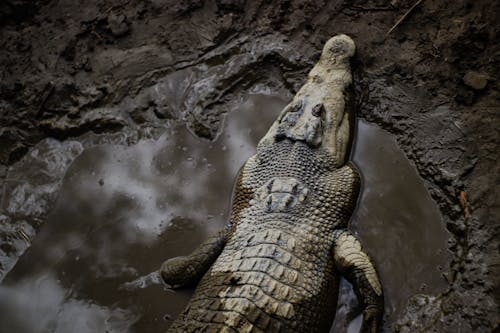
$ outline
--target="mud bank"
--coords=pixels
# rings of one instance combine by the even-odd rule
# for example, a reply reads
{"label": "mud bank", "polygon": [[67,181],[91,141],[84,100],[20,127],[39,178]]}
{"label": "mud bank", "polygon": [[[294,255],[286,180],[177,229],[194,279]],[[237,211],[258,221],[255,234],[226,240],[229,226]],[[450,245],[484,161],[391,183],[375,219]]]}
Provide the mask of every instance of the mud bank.
{"label": "mud bank", "polygon": [[[393,329],[386,326],[386,331],[490,332],[498,326],[499,226],[499,150],[500,98],[498,82],[500,47],[498,43],[500,4],[489,1],[423,1],[388,35],[389,30],[414,4],[408,1],[266,1],[223,0],[149,1],[90,1],[80,4],[73,1],[41,1],[7,0],[0,5],[1,80],[0,87],[0,154],[2,179],[0,257],[2,276],[11,269],[14,261],[29,246],[52,209],[67,167],[85,148],[102,143],[135,144],[140,138],[159,137],[170,121],[184,122],[195,135],[212,141],[221,132],[224,116],[253,91],[292,96],[305,79],[306,73],[318,58],[323,42],[336,33],[350,34],[359,46],[354,65],[359,115],[391,132],[425,181],[426,187],[439,207],[444,225],[452,235],[449,248],[454,258],[443,273],[448,285],[446,291],[436,295],[423,293],[412,298]],[[37,174],[27,174],[22,164],[39,165]]]}

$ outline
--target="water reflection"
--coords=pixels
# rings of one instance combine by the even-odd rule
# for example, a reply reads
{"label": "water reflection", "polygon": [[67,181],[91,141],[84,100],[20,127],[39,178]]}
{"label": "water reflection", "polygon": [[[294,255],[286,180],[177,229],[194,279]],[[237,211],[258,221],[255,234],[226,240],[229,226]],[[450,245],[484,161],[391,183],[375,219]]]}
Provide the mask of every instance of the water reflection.
{"label": "water reflection", "polygon": [[[430,196],[416,170],[398,147],[394,139],[378,127],[359,121],[357,131],[353,160],[362,172],[363,188],[357,209],[351,221],[351,228],[362,240],[368,253],[372,256],[380,275],[385,294],[385,313],[387,326],[391,326],[405,307],[409,298],[417,293],[436,294],[445,289],[446,285],[441,273],[450,258],[446,248],[448,234],[444,228],[438,208]],[[335,332],[358,332],[361,318],[357,317],[355,321],[349,324],[349,319],[353,319],[357,313],[353,312],[357,302],[350,285],[342,280],[337,319],[334,325]]]}
{"label": "water reflection", "polygon": [[[254,151],[258,141],[265,133],[286,102],[282,97],[255,95],[246,101],[228,117],[224,132],[215,143],[194,138],[184,127],[172,126],[158,141],[142,141],[132,147],[105,145],[85,150],[70,167],[64,180],[56,207],[31,247],[5,279],[1,287],[2,292],[16,294],[28,285],[35,299],[40,286],[33,277],[42,278],[59,288],[45,289],[45,293],[54,292],[59,300],[50,308],[53,313],[69,313],[73,299],[102,306],[101,317],[108,321],[117,316],[106,309],[128,309],[122,316],[123,325],[121,331],[164,331],[185,305],[192,291],[186,290],[165,294],[160,284],[144,289],[131,291],[118,288],[124,283],[157,269],[166,258],[190,253],[208,234],[219,230],[226,222],[229,199],[235,175],[242,164]],[[1,331],[9,332],[20,325],[24,318],[5,320],[3,310],[0,314],[0,325],[6,325]],[[12,301],[11,298],[0,298],[0,305],[23,314],[25,304]],[[44,332],[49,326],[43,321],[39,322],[33,317],[34,324],[18,332]],[[62,325],[68,317],[54,316],[52,325]],[[76,327],[72,332],[85,332],[84,328]],[[97,320],[89,315],[88,321]]]}
{"label": "water reflection", "polygon": [[[63,183],[56,208],[30,248],[0,286],[0,332],[130,332],[163,332],[181,311],[192,293],[191,289],[167,293],[160,284],[153,284],[144,289],[128,290],[119,287],[124,283],[154,271],[165,258],[188,254],[209,234],[218,230],[225,224],[234,177],[242,164],[254,151],[257,144],[286,102],[284,98],[274,96],[252,95],[228,116],[223,134],[213,143],[195,138],[184,128],[172,125],[158,141],[141,141],[133,147],[105,145],[85,150],[69,169]],[[446,247],[446,236],[441,226],[438,212],[417,174],[389,136],[375,127],[360,122],[354,158],[364,174],[364,191],[359,209],[352,222],[378,265],[387,295],[387,313],[391,321],[402,308],[408,297],[420,291],[423,282],[427,285],[425,292],[435,292],[443,286],[436,266],[444,264],[444,255],[435,254]],[[338,320],[334,323],[339,332],[354,331],[360,320],[348,327],[346,318],[352,319],[355,300],[348,284],[343,281]]]}
{"label": "water reflection", "polygon": [[39,276],[35,276],[16,282],[16,288],[0,287],[0,311],[1,315],[0,332],[44,332],[48,331],[60,333],[73,332],[126,332],[137,319],[138,315],[129,310],[99,305],[90,300],[80,300],[72,297],[70,292],[64,288],[53,274],[49,273]]}

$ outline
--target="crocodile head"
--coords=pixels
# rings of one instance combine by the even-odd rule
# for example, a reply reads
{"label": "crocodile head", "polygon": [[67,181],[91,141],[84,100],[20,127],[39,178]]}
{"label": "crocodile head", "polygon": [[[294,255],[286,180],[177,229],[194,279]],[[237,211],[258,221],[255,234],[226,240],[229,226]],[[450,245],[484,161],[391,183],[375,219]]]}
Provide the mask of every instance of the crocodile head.
{"label": "crocodile head", "polygon": [[353,118],[351,88],[352,79],[349,61],[355,52],[355,45],[351,38],[345,35],[339,35],[328,40],[324,47],[319,61],[308,75],[308,79],[290,103],[283,110],[280,115],[261,142],[262,143],[275,143],[285,140],[305,143],[312,148],[326,151],[337,168],[344,165],[349,156],[353,133]]}

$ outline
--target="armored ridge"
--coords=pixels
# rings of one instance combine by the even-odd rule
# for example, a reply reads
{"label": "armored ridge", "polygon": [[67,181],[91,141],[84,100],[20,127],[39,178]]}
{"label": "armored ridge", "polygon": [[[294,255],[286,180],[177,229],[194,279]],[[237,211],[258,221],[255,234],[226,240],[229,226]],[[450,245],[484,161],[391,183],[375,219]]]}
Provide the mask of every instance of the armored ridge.
{"label": "armored ridge", "polygon": [[376,332],[383,312],[382,289],[370,259],[363,251],[360,243],[346,228],[359,193],[359,176],[353,165],[347,162],[352,139],[351,82],[349,59],[354,55],[355,45],[345,34],[331,38],[326,44],[319,62],[310,73],[307,82],[284,110],[258,145],[256,154],[247,161],[238,177],[234,195],[230,224],[216,236],[208,240],[189,256],[169,259],[162,265],[161,274],[165,282],[173,287],[180,287],[200,281],[194,295],[186,308],[170,327],[169,332],[328,332],[335,314],[340,275],[352,282],[360,302],[364,307],[362,332]]}

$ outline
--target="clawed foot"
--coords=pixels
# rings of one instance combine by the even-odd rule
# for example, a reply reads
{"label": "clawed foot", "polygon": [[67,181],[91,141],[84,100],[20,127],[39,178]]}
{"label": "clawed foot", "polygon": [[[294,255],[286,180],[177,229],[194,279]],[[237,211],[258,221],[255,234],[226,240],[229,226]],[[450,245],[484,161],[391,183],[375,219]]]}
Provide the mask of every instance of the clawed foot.
{"label": "clawed foot", "polygon": [[152,285],[159,284],[163,285],[165,290],[171,292],[175,292],[171,286],[165,283],[158,271],[153,272],[148,274],[140,277],[132,281],[124,283],[120,285],[119,289],[129,291],[131,291],[139,289],[143,289],[147,287]]}
{"label": "clawed foot", "polygon": [[381,312],[377,307],[373,306],[368,306],[363,312],[363,320],[362,325],[360,331],[360,333],[377,333],[378,329],[379,324],[380,326],[382,314]]}

